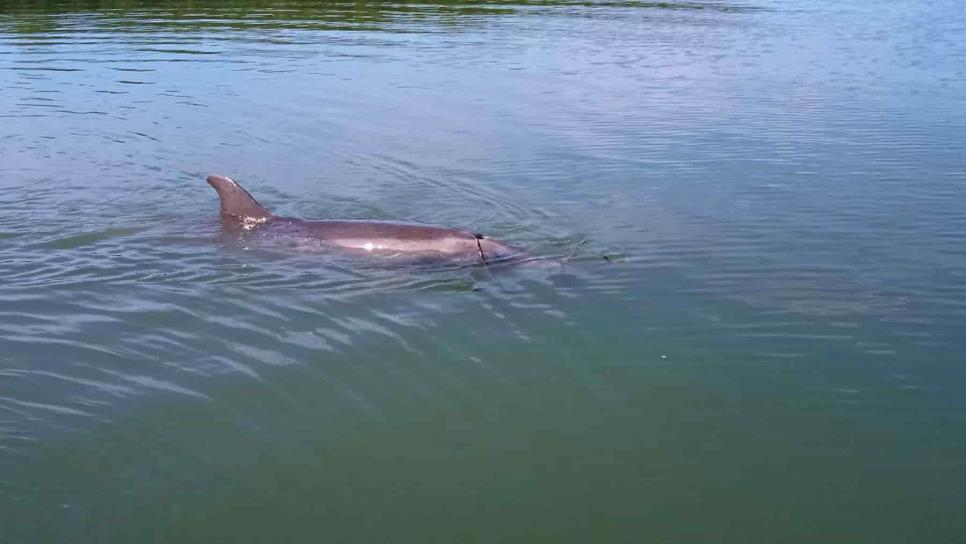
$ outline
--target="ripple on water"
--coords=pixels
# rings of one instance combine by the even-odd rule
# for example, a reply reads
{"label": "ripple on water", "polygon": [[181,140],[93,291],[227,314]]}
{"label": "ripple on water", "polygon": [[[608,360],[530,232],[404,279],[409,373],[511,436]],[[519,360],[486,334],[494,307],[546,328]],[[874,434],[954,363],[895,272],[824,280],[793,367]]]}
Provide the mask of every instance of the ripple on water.
{"label": "ripple on water", "polygon": [[[442,349],[455,353],[465,350],[448,339],[446,315],[460,316],[467,331],[480,330],[476,320],[494,320],[518,342],[532,342],[524,316],[538,313],[567,324],[569,313],[555,302],[559,297],[574,296],[575,281],[605,291],[592,274],[582,274],[579,259],[568,265],[484,268],[435,266],[399,267],[325,254],[252,251],[221,236],[216,220],[208,218],[201,228],[209,232],[195,239],[172,231],[172,226],[198,219],[178,217],[144,221],[136,227],[99,226],[95,202],[66,199],[66,208],[90,214],[81,225],[51,223],[43,231],[8,237],[11,246],[0,249],[0,261],[6,282],[0,297],[0,340],[9,352],[2,364],[6,393],[0,401],[7,411],[4,447],[16,451],[20,442],[60,430],[107,422],[150,397],[180,396],[191,402],[210,402],[211,380],[250,380],[271,391],[277,367],[297,367],[369,353],[378,368],[411,389],[422,389],[427,401],[442,387],[472,388],[469,383],[434,364],[400,369],[391,362],[400,354],[409,366]],[[358,377],[337,377],[318,367],[318,379],[340,389],[342,395],[370,415],[387,410],[370,394],[347,384]],[[43,188],[24,200],[23,217],[36,213],[53,199]],[[473,305],[480,292],[489,300],[468,316],[464,315]],[[554,292],[555,277],[571,281]],[[18,224],[18,218],[7,215],[7,224]],[[618,292],[620,281],[609,287]]]}

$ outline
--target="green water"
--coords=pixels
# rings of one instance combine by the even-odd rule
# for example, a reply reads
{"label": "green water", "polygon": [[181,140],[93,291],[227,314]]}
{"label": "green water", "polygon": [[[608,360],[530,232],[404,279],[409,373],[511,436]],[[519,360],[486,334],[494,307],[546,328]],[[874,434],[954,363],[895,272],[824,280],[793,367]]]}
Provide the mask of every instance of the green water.
{"label": "green water", "polygon": [[[966,539],[966,368],[963,364],[966,324],[966,17],[956,1],[476,2],[0,2],[0,542],[786,542],[953,543]],[[285,216],[408,220],[477,230],[526,248],[549,266],[504,268],[400,267],[356,257],[251,244],[222,228],[206,173],[236,176],[264,205]]]}

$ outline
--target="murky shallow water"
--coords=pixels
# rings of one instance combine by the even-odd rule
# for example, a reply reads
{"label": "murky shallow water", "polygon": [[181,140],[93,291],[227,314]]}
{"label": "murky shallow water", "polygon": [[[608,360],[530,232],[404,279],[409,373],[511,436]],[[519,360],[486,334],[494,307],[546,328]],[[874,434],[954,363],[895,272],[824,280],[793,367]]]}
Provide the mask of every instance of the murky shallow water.
{"label": "murky shallow water", "polygon": [[[0,4],[0,541],[424,541],[952,542],[966,532],[959,510],[966,496],[966,370],[962,365],[966,319],[966,160],[961,147],[966,128],[966,21],[958,2],[819,2],[393,3],[216,2]],[[397,219],[478,229],[548,256],[577,255],[559,269],[397,268],[341,257],[248,246],[223,232],[205,173],[234,175],[275,212],[303,217]]]}

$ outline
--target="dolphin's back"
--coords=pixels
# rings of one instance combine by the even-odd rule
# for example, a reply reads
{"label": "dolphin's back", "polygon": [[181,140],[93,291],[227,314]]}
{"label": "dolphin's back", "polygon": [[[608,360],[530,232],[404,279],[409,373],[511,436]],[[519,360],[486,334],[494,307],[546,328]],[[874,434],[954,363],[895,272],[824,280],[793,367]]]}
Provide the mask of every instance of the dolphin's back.
{"label": "dolphin's back", "polygon": [[336,246],[371,251],[395,251],[410,252],[431,251],[447,253],[476,251],[476,238],[470,233],[450,228],[398,222],[379,221],[327,220],[303,220],[283,218],[280,221],[298,229],[315,238]]}

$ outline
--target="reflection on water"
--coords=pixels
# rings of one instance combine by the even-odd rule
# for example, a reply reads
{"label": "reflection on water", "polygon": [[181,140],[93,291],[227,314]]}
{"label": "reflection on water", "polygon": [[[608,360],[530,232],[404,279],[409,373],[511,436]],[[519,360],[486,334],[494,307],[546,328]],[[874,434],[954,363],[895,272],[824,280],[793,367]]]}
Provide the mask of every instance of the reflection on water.
{"label": "reflection on water", "polygon": [[[963,329],[966,324],[966,169],[960,140],[966,128],[965,23],[958,2],[769,2],[5,2],[0,4],[0,522],[10,542],[139,541],[370,541],[748,541],[950,542],[966,530],[957,511],[964,489]],[[235,175],[272,210],[291,217],[400,219],[483,231],[548,259],[533,267],[398,267],[348,257],[255,246],[222,230],[206,173]]]}

